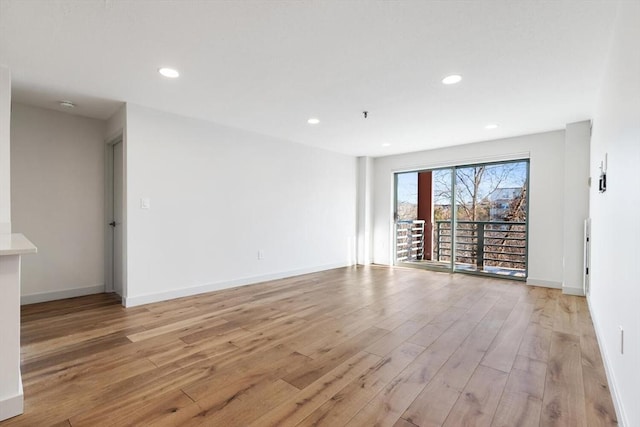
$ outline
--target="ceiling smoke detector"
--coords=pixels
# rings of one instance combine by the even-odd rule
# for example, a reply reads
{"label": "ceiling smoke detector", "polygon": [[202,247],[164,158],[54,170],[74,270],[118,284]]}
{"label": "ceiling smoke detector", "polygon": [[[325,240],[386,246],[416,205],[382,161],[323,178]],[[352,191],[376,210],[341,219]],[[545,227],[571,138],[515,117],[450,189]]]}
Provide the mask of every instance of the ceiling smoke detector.
{"label": "ceiling smoke detector", "polygon": [[76,107],[76,105],[72,102],[67,100],[63,100],[58,102],[61,107],[71,109]]}

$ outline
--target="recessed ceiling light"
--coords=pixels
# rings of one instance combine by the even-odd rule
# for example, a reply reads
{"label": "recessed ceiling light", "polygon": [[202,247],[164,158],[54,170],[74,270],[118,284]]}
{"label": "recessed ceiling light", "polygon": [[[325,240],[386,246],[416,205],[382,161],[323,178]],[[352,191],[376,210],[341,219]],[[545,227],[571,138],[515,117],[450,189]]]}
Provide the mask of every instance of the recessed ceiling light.
{"label": "recessed ceiling light", "polygon": [[158,72],[165,77],[170,78],[176,78],[180,75],[178,71],[174,69],[170,68],[160,68],[159,67]]}
{"label": "recessed ceiling light", "polygon": [[75,108],[76,105],[72,102],[67,100],[63,100],[58,102],[61,107],[72,109],[70,108]]}
{"label": "recessed ceiling light", "polygon": [[485,127],[485,129],[490,130],[495,129],[499,127],[498,124],[492,123],[491,124],[487,124]]}
{"label": "recessed ceiling light", "polygon": [[450,75],[442,79],[442,83],[446,85],[449,85],[459,83],[462,79],[463,78],[459,75],[453,74],[455,75]]}
{"label": "recessed ceiling light", "polygon": [[307,122],[310,124],[314,125],[319,123],[320,121],[319,119],[315,118],[309,118]]}
{"label": "recessed ceiling light", "polygon": [[382,147],[388,147],[392,145],[389,143],[384,143],[383,142]]}

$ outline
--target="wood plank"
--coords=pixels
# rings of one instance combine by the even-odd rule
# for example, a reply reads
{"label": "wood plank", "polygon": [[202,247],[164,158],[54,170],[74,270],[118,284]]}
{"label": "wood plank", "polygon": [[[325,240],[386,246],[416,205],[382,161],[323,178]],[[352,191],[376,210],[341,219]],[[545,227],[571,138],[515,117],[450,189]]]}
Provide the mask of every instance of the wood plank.
{"label": "wood plank", "polygon": [[555,317],[554,318],[554,330],[557,331],[569,334],[579,335],[580,330],[576,303],[579,297],[563,294],[558,297]]}
{"label": "wood plank", "polygon": [[[248,378],[269,372],[269,368],[257,364],[258,356],[251,359],[245,359],[235,363],[232,358],[218,364],[215,359],[200,360],[194,357],[195,363],[190,364],[183,361],[174,365],[166,365],[146,374],[139,375],[129,380],[121,381],[96,392],[95,396],[88,396],[90,409],[82,411],[71,419],[72,424],[101,419],[112,412],[116,412],[123,408],[133,407],[151,402],[159,395],[172,390],[184,390],[191,394],[192,400],[198,400],[192,396],[205,397],[207,390],[216,390],[220,384],[224,384],[238,378]],[[278,375],[280,371],[275,363],[280,363],[280,367],[288,365],[297,366],[300,359],[307,360],[303,355],[291,354],[289,350],[283,347],[279,347],[264,355],[265,363],[271,364],[275,370],[274,375]],[[226,375],[215,376],[216,365],[223,367],[226,363],[239,371],[228,371]],[[217,387],[208,387],[212,381],[217,381]],[[187,389],[189,384],[194,384],[194,390]],[[204,390],[201,395],[197,394],[198,390]]]}
{"label": "wood plank", "polygon": [[475,372],[464,389],[448,416],[444,424],[445,427],[474,426],[489,426],[493,417],[501,395],[507,380],[508,374],[502,371],[480,365]]}
{"label": "wood plank", "polygon": [[184,332],[189,331],[189,327],[198,326],[199,323],[206,322],[208,327],[216,326],[225,324],[227,321],[218,317],[219,315],[215,314],[208,314],[197,316],[163,326],[128,335],[129,340],[133,342],[141,341],[147,339],[168,333],[168,332],[179,331]]}
{"label": "wood plank", "polygon": [[364,349],[365,351],[380,356],[384,356],[392,351],[423,327],[425,323],[412,321],[407,321],[402,324],[390,332],[386,334]]}
{"label": "wood plank", "polygon": [[393,352],[385,357],[365,373],[356,378],[298,424],[300,426],[332,426],[343,425],[353,417],[376,394],[419,355],[425,348],[409,343],[404,343]]}
{"label": "wood plank", "polygon": [[142,405],[135,404],[123,405],[116,410],[103,412],[94,412],[89,416],[72,418],[72,423],[73,427],[90,427],[101,424],[108,425],[131,426],[156,423],[167,415],[176,413],[193,404],[194,402],[180,390],[173,390],[159,396],[150,399]]}
{"label": "wood plank", "polygon": [[368,308],[365,308],[339,318],[339,325],[331,334],[314,341],[307,346],[300,348],[296,348],[297,351],[314,359],[322,356],[337,346],[345,342],[364,331],[372,327],[372,324],[379,318],[380,314]]}
{"label": "wood plank", "polygon": [[96,384],[106,385],[152,371],[157,367],[147,359],[142,359],[131,356],[112,358],[104,358],[90,364],[82,364],[65,369],[56,375],[42,379],[32,380],[25,384],[25,389],[29,394],[32,401],[45,406],[53,396],[61,394],[66,395],[73,395],[73,393],[87,393],[92,392]]}
{"label": "wood plank", "polygon": [[447,361],[435,376],[408,407],[401,416],[407,420],[417,425],[424,426],[431,426],[442,425],[472,375],[515,304],[514,300],[504,299],[492,307],[490,311],[473,330],[461,345]]}
{"label": "wood plank", "polygon": [[578,336],[561,332],[554,331],[552,335],[551,347],[546,379],[541,422],[548,426],[586,426],[586,418],[584,388],[581,357],[580,340]]}
{"label": "wood plank", "polygon": [[542,407],[542,401],[544,390],[544,381],[547,367],[545,363],[519,355],[515,362],[493,420],[492,426],[501,427],[517,426],[522,427],[533,427],[540,425],[540,415]]}
{"label": "wood plank", "polygon": [[440,337],[454,322],[453,321],[450,323],[443,323],[427,324],[413,335],[407,341],[424,347],[428,347]]}
{"label": "wood plank", "polygon": [[433,378],[438,373],[454,383],[458,382],[461,389],[467,382],[468,378],[472,375],[483,356],[485,348],[491,340],[483,344],[482,340],[483,334],[473,336],[472,332],[482,316],[476,316],[475,313],[488,311],[495,302],[495,298],[489,305],[483,299],[475,301],[465,312],[474,314],[468,317],[472,320],[458,321],[443,334],[379,393],[349,422],[354,425],[392,425],[400,418],[411,403]]}
{"label": "wood plank", "polygon": [[441,426],[444,422],[461,394],[461,391],[451,387],[443,377],[438,376],[428,383],[424,390],[415,398],[402,415],[403,418],[416,425],[421,426]]}
{"label": "wood plank", "polygon": [[246,426],[266,412],[282,403],[299,391],[297,388],[282,380],[265,379],[251,384],[246,388],[239,391],[221,403],[214,398],[206,397],[196,402],[202,411],[181,425],[185,427],[192,426],[201,426],[231,425]]}
{"label": "wood plank", "polygon": [[339,345],[327,352],[321,357],[315,359],[299,369],[282,378],[284,380],[300,389],[304,388],[341,364],[357,353],[364,349],[369,343],[388,333],[384,330],[372,327],[357,335],[352,339]]}
{"label": "wood plank", "polygon": [[[60,368],[60,365],[67,363],[73,363],[79,359],[95,355],[98,353],[105,352],[114,348],[120,348],[128,346],[132,342],[125,336],[126,332],[122,333],[117,332],[103,337],[95,338],[69,346],[53,347],[49,350],[33,356],[27,361],[23,361],[21,365],[22,376],[27,379],[33,372],[37,373],[48,368],[56,370]],[[136,327],[135,330],[140,330]]]}
{"label": "wood plank", "polygon": [[[25,397],[25,414],[2,422],[2,426],[151,425],[165,426],[210,425],[290,426],[297,425],[394,425],[401,427],[456,425],[486,425],[492,411],[493,425],[616,425],[615,413],[585,298],[563,295],[557,290],[532,287],[514,281],[373,266],[342,268],[126,309],[111,295],[95,295],[22,307],[22,368]],[[482,366],[483,360],[497,369]]]}
{"label": "wood plank", "polygon": [[534,308],[533,304],[527,303],[518,303],[505,322],[503,328],[498,334],[485,356],[482,362],[484,366],[500,370],[509,373],[516,356],[525,331]]}
{"label": "wood plank", "polygon": [[306,417],[325,403],[355,379],[363,374],[380,362],[381,358],[366,352],[360,352],[347,361],[314,382],[296,394],[290,399],[262,416],[253,422],[249,427],[262,427],[269,426],[278,427],[295,426]]}
{"label": "wood plank", "polygon": [[244,336],[229,341],[233,344],[239,347],[247,348],[251,347],[256,349],[261,348],[266,349],[282,343],[292,335],[307,330],[310,325],[309,321],[292,316],[292,317],[281,319],[271,323],[270,327],[265,326],[263,330],[250,330],[251,333]]}
{"label": "wood plank", "polygon": [[219,364],[219,368],[223,371],[215,375],[207,375],[198,381],[193,381],[182,387],[183,391],[195,401],[199,401],[205,397],[214,394],[227,383],[233,383],[243,378],[253,378],[267,375],[271,378],[279,378],[299,369],[306,364],[310,363],[310,359],[283,346],[278,346],[264,352],[250,353],[247,357],[236,360],[233,356],[225,363]]}
{"label": "wood plank", "polygon": [[618,423],[617,418],[613,404],[595,331],[588,312],[586,298],[582,298],[577,301],[578,312],[584,315],[579,317],[580,335],[580,344],[583,380],[584,385],[586,418],[588,426],[616,426]]}
{"label": "wood plank", "polygon": [[538,360],[545,362],[548,360],[550,348],[552,330],[544,327],[538,323],[530,322],[525,332],[518,350],[518,354],[529,358]]}
{"label": "wood plank", "polygon": [[414,424],[402,418],[399,418],[393,426],[394,427],[419,427]]}
{"label": "wood plank", "polygon": [[553,327],[555,315],[558,303],[558,299],[561,294],[561,291],[556,289],[534,288],[540,290],[538,298],[535,302],[535,307],[531,317],[531,322],[537,324],[546,329],[552,329]]}
{"label": "wood plank", "polygon": [[376,327],[381,329],[385,329],[391,331],[412,318],[412,314],[405,311],[397,311],[384,318],[374,325]]}

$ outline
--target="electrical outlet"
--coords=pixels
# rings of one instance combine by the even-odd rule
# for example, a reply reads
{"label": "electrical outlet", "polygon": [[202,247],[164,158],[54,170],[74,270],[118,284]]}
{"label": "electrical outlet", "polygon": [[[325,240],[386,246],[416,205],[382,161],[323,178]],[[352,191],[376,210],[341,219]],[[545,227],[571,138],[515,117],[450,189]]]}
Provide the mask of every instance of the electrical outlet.
{"label": "electrical outlet", "polygon": [[264,254],[263,250],[258,250],[257,255],[257,259],[260,260],[264,259]]}
{"label": "electrical outlet", "polygon": [[620,353],[623,354],[624,354],[624,331],[622,326],[619,326],[620,334]]}

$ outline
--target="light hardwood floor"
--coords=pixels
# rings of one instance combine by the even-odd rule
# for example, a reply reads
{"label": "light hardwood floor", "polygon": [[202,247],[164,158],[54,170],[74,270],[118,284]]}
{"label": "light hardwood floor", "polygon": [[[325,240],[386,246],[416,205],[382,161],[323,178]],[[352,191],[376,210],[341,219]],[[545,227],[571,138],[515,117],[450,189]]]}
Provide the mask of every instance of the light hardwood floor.
{"label": "light hardwood floor", "polygon": [[112,295],[99,295],[22,307],[22,369],[25,397],[25,414],[0,424],[4,426],[99,426],[103,425],[218,426],[445,426],[596,426],[617,425],[595,334],[584,297],[564,296],[560,291],[526,286],[520,282],[386,267],[354,267],[334,270],[133,308],[123,309]]}

